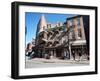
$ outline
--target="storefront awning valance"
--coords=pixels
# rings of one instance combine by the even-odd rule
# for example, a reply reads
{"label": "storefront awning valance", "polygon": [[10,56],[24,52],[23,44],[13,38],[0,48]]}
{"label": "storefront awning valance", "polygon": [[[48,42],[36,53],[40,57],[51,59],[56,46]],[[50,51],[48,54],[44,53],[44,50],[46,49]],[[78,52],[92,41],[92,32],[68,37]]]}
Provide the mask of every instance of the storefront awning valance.
{"label": "storefront awning valance", "polygon": [[69,43],[73,46],[78,45],[86,45],[86,40],[78,40],[76,41],[71,42]]}

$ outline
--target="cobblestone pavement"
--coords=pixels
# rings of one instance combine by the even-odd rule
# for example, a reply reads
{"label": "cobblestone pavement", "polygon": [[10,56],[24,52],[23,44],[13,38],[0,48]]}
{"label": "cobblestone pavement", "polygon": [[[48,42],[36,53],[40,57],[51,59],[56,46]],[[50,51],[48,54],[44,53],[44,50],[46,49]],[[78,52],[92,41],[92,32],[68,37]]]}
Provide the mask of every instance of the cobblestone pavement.
{"label": "cobblestone pavement", "polygon": [[30,59],[26,58],[26,66],[24,67],[29,68],[35,68],[48,67],[52,67],[65,66],[78,66],[89,65],[89,61],[85,60],[69,60],[65,59],[67,60],[54,59],[50,59],[38,58]]}

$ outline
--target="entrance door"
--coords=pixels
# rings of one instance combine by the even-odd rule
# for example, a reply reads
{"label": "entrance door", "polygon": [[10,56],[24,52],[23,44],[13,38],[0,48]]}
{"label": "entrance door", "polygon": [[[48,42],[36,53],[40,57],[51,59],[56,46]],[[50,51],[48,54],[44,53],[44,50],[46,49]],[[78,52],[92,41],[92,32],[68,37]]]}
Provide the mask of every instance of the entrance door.
{"label": "entrance door", "polygon": [[61,57],[62,55],[62,50],[60,49],[56,49],[56,57]]}

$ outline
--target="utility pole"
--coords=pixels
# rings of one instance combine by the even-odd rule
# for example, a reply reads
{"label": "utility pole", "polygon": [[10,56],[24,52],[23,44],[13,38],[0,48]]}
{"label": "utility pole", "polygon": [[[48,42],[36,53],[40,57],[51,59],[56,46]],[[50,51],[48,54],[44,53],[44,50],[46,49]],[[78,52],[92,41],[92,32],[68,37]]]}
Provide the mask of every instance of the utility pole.
{"label": "utility pole", "polygon": [[67,29],[68,35],[68,45],[69,55],[69,59],[71,59],[71,48],[69,36],[70,32],[70,22],[66,22]]}
{"label": "utility pole", "polygon": [[70,60],[71,58],[71,48],[69,36],[70,32],[70,29],[68,29],[68,43],[69,55]]}

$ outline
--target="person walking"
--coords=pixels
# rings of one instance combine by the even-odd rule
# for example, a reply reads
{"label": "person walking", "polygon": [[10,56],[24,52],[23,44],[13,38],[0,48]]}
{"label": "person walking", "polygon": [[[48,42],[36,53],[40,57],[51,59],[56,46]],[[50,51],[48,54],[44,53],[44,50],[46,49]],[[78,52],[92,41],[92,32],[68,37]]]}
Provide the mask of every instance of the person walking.
{"label": "person walking", "polygon": [[73,49],[72,54],[74,61],[75,59],[75,51]]}
{"label": "person walking", "polygon": [[68,49],[66,53],[67,53],[67,59],[70,59],[70,55]]}
{"label": "person walking", "polygon": [[67,56],[66,51],[66,50],[64,50],[64,59],[66,59],[66,54]]}
{"label": "person walking", "polygon": [[79,50],[78,54],[79,52],[79,60],[81,60],[81,58],[82,54],[80,50]]}

